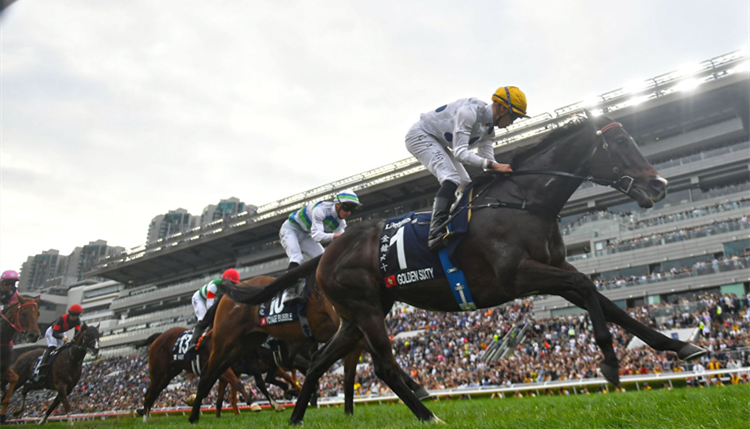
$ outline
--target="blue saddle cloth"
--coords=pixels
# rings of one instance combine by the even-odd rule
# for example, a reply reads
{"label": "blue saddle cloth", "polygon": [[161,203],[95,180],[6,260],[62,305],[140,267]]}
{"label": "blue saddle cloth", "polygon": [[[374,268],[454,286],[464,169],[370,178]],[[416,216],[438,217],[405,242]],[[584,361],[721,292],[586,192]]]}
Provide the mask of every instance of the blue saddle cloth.
{"label": "blue saddle cloth", "polygon": [[189,361],[195,359],[196,353],[187,354],[189,347],[193,334],[193,329],[190,329],[183,332],[176,340],[172,350],[173,358],[176,361]]}
{"label": "blue saddle cloth", "polygon": [[[380,237],[379,257],[380,269],[382,275],[388,288],[398,287],[439,278],[447,278],[437,253],[431,252],[427,246],[427,241],[432,213],[419,213],[411,212],[405,215],[387,220]],[[450,223],[449,229],[451,233],[446,250],[449,258],[453,262],[453,256],[457,247],[468,232],[470,213],[470,209],[464,209]],[[466,206],[470,200],[473,188],[469,187],[465,190],[456,210]]]}

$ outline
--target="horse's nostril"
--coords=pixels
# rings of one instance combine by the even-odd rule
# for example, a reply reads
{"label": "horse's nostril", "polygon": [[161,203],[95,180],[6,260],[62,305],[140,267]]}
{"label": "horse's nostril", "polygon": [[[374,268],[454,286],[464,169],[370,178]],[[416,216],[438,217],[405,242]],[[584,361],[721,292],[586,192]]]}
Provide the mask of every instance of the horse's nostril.
{"label": "horse's nostril", "polygon": [[663,192],[667,190],[668,186],[668,182],[664,179],[659,177],[660,178],[650,180],[650,185],[652,189],[658,192]]}

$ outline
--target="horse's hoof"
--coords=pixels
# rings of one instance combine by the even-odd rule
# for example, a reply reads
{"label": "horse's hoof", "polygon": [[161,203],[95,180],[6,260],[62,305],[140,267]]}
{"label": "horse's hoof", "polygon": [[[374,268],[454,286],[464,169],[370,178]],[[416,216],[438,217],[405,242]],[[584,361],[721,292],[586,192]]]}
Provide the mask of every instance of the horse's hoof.
{"label": "horse's hoof", "polygon": [[193,417],[192,414],[189,418],[189,423],[194,424],[195,424],[199,421],[199,417]]}
{"label": "horse's hoof", "polygon": [[428,421],[431,423],[436,424],[446,424],[446,423],[433,414],[432,418]]}
{"label": "horse's hoof", "polygon": [[281,412],[285,411],[286,408],[283,405],[277,404],[276,405],[274,408],[276,412]]}
{"label": "horse's hoof", "polygon": [[600,363],[600,369],[605,379],[617,387],[621,387],[618,370],[618,367],[610,365],[605,363]]}
{"label": "horse's hoof", "polygon": [[262,408],[256,403],[252,403],[250,406],[250,410],[254,412],[258,412],[262,411]]}
{"label": "horse's hoof", "polygon": [[302,420],[295,420],[294,418],[290,418],[289,424],[291,425],[298,426],[302,426],[304,425],[304,421]]}
{"label": "horse's hoof", "polygon": [[142,408],[138,408],[137,410],[136,408],[136,412],[139,416],[143,416],[144,414],[144,409]]}
{"label": "horse's hoof", "polygon": [[430,393],[423,387],[419,388],[413,392],[419,400],[424,400],[430,398]]}
{"label": "horse's hoof", "polygon": [[708,353],[707,350],[692,344],[686,343],[678,352],[678,358],[684,361],[690,361],[701,357]]}

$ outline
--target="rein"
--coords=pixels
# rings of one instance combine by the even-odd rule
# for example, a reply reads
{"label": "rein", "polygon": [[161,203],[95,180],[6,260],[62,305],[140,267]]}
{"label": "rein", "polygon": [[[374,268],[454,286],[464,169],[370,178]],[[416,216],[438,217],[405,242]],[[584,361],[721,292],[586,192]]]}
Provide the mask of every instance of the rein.
{"label": "rein", "polygon": [[[20,323],[20,318],[21,308],[25,306],[32,305],[37,306],[37,302],[28,302],[21,304],[19,301],[15,304],[17,305],[16,320],[17,325],[12,322],[4,313],[5,312],[0,312],[0,317],[8,323],[13,329],[19,333],[23,333],[25,332],[23,328]],[[0,346],[11,346],[14,344],[12,340],[10,343],[4,344],[0,344]]]}
{"label": "rein", "polygon": [[[471,204],[484,193],[487,189],[491,188],[500,177],[507,177],[527,175],[547,175],[588,181],[605,186],[609,186],[621,192],[627,194],[631,189],[635,179],[628,175],[621,176],[613,160],[609,149],[609,145],[604,137],[604,133],[614,128],[622,128],[622,124],[618,122],[611,122],[595,132],[601,139],[601,147],[606,152],[612,166],[613,172],[618,175],[618,179],[614,180],[598,178],[591,176],[582,176],[558,170],[525,170],[495,175],[491,182],[473,197],[465,206],[458,208],[448,219],[444,225],[448,224],[459,214],[464,210],[468,208],[476,209],[485,208],[507,208],[527,211],[540,214],[549,217],[559,217],[558,213],[554,213],[546,207],[541,205],[527,204],[524,196],[522,203],[505,202],[498,200],[492,203],[477,205]],[[623,186],[624,180],[628,181],[627,186]]]}

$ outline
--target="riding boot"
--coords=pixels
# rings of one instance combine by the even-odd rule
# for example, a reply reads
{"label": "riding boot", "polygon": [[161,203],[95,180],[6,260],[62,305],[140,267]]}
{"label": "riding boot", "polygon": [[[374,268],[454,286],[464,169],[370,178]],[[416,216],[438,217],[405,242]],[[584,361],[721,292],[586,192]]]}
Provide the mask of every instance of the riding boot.
{"label": "riding boot", "polygon": [[199,322],[194,328],[192,337],[188,347],[188,352],[197,351],[197,345],[200,338],[205,331],[205,327]]}
{"label": "riding boot", "polygon": [[304,293],[306,282],[304,278],[298,280],[296,284],[292,286],[287,288],[284,292],[282,300],[283,305],[293,305],[298,304],[303,302],[304,298]]}
{"label": "riding boot", "polygon": [[443,248],[447,244],[444,240],[447,236],[446,221],[447,223],[450,213],[450,208],[455,199],[455,192],[458,186],[454,183],[446,180],[441,186],[434,201],[432,213],[432,217],[428,237],[428,246],[433,253]]}
{"label": "riding boot", "polygon": [[38,369],[39,374],[43,374],[43,373],[49,365],[49,358],[52,351],[56,349],[56,347],[47,347],[44,352],[43,356]]}

